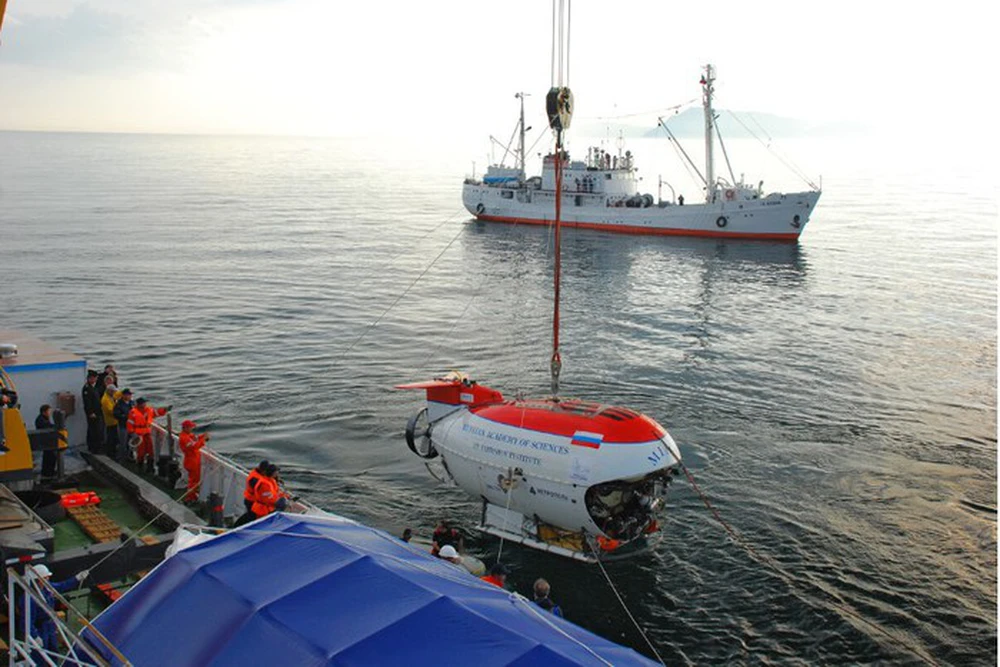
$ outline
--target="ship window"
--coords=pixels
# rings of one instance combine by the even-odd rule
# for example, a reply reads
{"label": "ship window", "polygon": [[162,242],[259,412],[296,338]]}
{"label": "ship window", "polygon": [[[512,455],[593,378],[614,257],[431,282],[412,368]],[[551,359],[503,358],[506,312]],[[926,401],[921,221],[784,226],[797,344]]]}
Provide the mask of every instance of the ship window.
{"label": "ship window", "polygon": [[502,198],[507,199],[512,199],[513,197],[513,191],[509,190],[503,190],[501,193]]}
{"label": "ship window", "polygon": [[612,174],[610,173],[606,173],[605,176],[607,180],[611,180],[612,178]]}

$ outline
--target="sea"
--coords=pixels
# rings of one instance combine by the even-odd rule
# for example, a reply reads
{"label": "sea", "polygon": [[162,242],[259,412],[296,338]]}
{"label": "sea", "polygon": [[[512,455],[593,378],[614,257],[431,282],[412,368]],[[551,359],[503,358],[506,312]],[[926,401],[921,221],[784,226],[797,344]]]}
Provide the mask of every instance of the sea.
{"label": "sea", "polygon": [[[775,162],[741,138],[726,145],[729,160],[766,188],[803,189],[796,167],[824,189],[799,243],[624,236],[566,229],[562,249],[562,395],[634,408],[663,423],[676,441],[700,493],[682,474],[671,486],[661,538],[639,555],[600,568],[505,544],[511,587],[527,595],[535,578],[546,577],[568,620],[670,665],[997,664],[997,189],[986,151],[944,139],[855,137],[791,140]],[[0,326],[27,331],[87,358],[95,368],[114,362],[127,386],[209,429],[214,447],[249,467],[265,457],[280,464],[289,487],[322,507],[397,534],[407,527],[427,537],[441,517],[465,526],[469,550],[491,564],[502,545],[475,531],[479,501],[438,480],[404,445],[403,426],[422,406],[422,395],[393,388],[457,369],[508,395],[547,395],[551,346],[553,234],[546,228],[474,222],[460,204],[462,179],[488,162],[479,146],[414,139],[205,136],[0,132]],[[701,191],[664,141],[630,141],[645,192],[696,201]],[[601,138],[569,145],[578,153]]]}

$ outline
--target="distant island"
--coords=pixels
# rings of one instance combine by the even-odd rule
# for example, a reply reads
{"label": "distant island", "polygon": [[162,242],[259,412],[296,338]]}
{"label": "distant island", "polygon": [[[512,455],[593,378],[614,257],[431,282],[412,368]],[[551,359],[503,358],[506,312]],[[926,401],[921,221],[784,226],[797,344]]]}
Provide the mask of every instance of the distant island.
{"label": "distant island", "polygon": [[[763,139],[826,136],[858,133],[864,129],[859,123],[812,123],[804,120],[765,113],[739,111],[734,114],[724,109],[717,109],[718,127],[724,138],[751,138],[755,135]],[[609,131],[616,137],[620,133],[626,138],[658,138],[666,136],[665,130],[657,126],[657,119],[653,118],[649,123],[640,125],[630,118],[628,123],[616,120],[584,122],[574,129],[580,134],[586,136],[603,136]],[[704,116],[701,108],[693,107],[678,113],[663,116],[663,120],[677,138],[701,138],[704,133]]]}

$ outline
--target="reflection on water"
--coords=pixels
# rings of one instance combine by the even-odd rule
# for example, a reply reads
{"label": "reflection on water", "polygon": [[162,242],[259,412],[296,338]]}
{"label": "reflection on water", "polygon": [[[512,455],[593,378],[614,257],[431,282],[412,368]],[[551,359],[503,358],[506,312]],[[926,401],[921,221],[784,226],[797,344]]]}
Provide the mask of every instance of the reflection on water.
{"label": "reflection on water", "polygon": [[[733,527],[786,573],[775,576],[727,538],[683,479],[674,484],[664,535],[646,554],[607,566],[620,591],[669,664],[758,663],[840,664],[910,662],[912,657],[842,610],[846,608],[948,664],[993,663],[996,643],[996,444],[996,233],[990,207],[963,194],[969,179],[940,180],[933,190],[903,177],[912,170],[879,177],[885,188],[875,201],[866,176],[827,177],[824,197],[800,244],[620,236],[571,229],[564,234],[562,336],[564,394],[631,406],[669,427],[695,477]],[[545,394],[549,385],[553,262],[550,229],[470,223],[458,200],[461,168],[381,160],[340,140],[0,134],[0,263],[7,277],[0,301],[6,327],[25,328],[101,363],[114,359],[127,381],[155,400],[169,400],[216,433],[212,443],[247,464],[265,457],[281,461],[290,483],[317,503],[387,529],[429,532],[441,514],[471,525],[479,518],[477,501],[436,482],[405,448],[400,432],[420,398],[389,387],[457,367],[508,394]],[[543,574],[571,620],[645,651],[599,570],[507,545],[504,550],[519,592]],[[469,543],[485,559],[496,553],[497,541],[476,536]]]}

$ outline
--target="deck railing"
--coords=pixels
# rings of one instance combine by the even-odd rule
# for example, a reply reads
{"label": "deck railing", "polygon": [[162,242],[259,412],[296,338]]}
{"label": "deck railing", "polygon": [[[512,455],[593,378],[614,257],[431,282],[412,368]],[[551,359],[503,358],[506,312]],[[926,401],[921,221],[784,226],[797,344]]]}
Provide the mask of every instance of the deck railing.
{"label": "deck railing", "polygon": [[[8,591],[9,665],[37,665],[102,666],[110,664],[103,654],[113,657],[115,664],[128,665],[133,664],[44,578],[36,577],[29,580],[11,567],[7,568]],[[46,602],[43,591],[49,593],[57,603],[65,606],[66,612],[85,629],[88,635],[86,639],[74,632],[54,608]],[[52,623],[57,637],[57,649],[46,648],[39,628],[39,620]]]}
{"label": "deck railing", "polygon": [[[214,497],[217,505],[222,507],[222,513],[225,518],[236,519],[246,511],[244,504],[243,493],[249,472],[225,456],[205,446],[201,451],[201,481],[198,491],[198,500],[207,503]],[[166,427],[153,423],[153,437],[154,455],[158,461],[161,456],[167,456],[176,461],[180,461],[179,447],[177,443],[178,436]],[[313,514],[323,511],[309,503],[299,500],[290,503],[286,511],[294,513]],[[179,467],[182,474],[175,487],[179,491],[187,487],[187,474],[183,467]]]}

